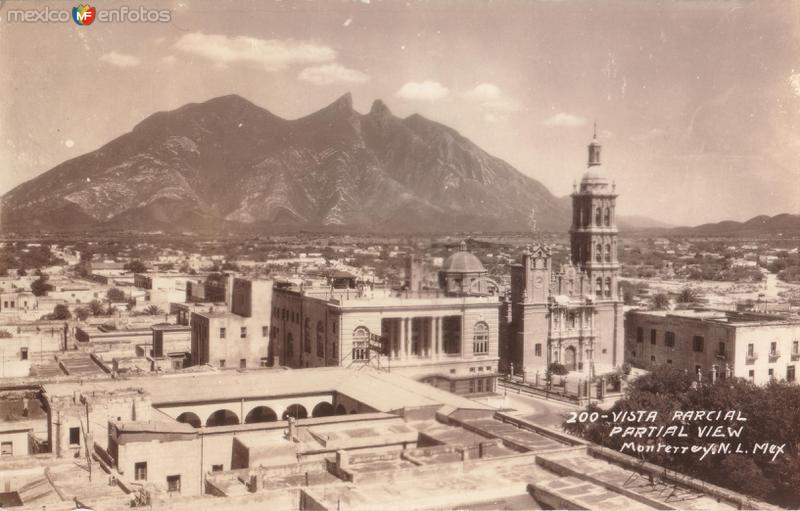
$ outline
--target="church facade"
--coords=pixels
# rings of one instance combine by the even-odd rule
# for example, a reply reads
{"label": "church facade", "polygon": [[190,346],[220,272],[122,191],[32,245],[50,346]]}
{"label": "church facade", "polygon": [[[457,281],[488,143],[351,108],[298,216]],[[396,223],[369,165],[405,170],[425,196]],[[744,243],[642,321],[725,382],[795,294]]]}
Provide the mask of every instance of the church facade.
{"label": "church facade", "polygon": [[601,147],[595,135],[588,147],[588,168],[572,195],[572,226],[570,230],[571,261],[557,269],[553,268],[550,247],[536,243],[523,253],[520,263],[511,267],[511,288],[503,307],[501,319],[505,335],[501,351],[501,368],[518,375],[544,373],[550,363],[558,362],[571,371],[581,371],[589,376],[609,371],[624,363],[623,307],[618,287],[619,269],[615,205],[617,196],[614,185],[601,169]]}

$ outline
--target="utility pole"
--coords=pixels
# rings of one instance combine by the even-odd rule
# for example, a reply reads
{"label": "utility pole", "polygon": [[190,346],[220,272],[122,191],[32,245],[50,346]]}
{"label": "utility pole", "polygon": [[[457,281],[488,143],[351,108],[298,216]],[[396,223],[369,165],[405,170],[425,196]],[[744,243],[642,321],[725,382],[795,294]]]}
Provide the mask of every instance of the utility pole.
{"label": "utility pole", "polygon": [[89,443],[90,444],[89,407],[88,401],[84,395],[83,401],[85,406],[86,424],[86,429],[84,435],[84,441],[86,453],[87,463],[89,475],[89,482],[92,483],[92,470],[91,455]]}

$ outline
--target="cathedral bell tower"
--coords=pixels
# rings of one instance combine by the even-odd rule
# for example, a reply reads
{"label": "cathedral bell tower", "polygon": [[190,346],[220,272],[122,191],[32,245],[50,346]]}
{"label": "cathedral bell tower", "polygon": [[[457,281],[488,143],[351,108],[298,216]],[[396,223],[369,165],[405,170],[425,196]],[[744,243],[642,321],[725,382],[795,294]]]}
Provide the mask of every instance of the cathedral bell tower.
{"label": "cathedral bell tower", "polygon": [[601,144],[597,141],[596,123],[594,137],[588,146],[588,168],[582,177],[580,184],[576,185],[572,195],[573,213],[572,225],[570,232],[572,263],[587,273],[595,301],[615,301],[619,300],[618,293],[619,262],[617,255],[618,230],[616,224],[615,204],[616,200],[615,186],[602,171],[601,162]]}

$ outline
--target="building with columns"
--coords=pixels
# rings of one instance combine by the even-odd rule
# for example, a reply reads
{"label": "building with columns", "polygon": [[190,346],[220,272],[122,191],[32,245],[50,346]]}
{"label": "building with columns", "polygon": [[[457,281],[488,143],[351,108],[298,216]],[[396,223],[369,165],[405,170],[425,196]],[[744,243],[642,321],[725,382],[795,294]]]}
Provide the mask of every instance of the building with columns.
{"label": "building with columns", "polygon": [[595,136],[588,147],[588,168],[572,195],[573,212],[570,233],[571,258],[570,263],[553,270],[550,248],[536,243],[524,253],[520,263],[511,267],[511,291],[504,305],[503,328],[507,333],[501,348],[501,365],[505,371],[512,371],[516,374],[544,372],[553,361],[565,365],[568,370],[596,374],[608,371],[624,362],[623,309],[618,289],[619,263],[617,256],[616,197],[615,186],[601,169],[601,146]]}
{"label": "building with columns", "polygon": [[362,288],[337,289],[313,287],[274,289],[270,357],[289,367],[301,367],[370,365],[429,383],[439,388],[460,394],[479,394],[493,391],[498,368],[499,320],[500,301],[497,296],[482,293],[489,286],[478,281],[486,272],[479,260],[463,247],[447,260],[440,275],[443,289],[418,291]]}

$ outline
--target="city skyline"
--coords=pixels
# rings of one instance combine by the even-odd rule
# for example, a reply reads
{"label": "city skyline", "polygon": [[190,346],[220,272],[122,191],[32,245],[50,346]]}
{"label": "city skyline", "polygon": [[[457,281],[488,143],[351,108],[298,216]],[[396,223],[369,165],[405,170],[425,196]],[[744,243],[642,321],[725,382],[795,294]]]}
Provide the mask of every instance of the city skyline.
{"label": "city skyline", "polygon": [[[745,220],[757,214],[800,213],[797,192],[800,139],[795,136],[800,118],[800,72],[798,30],[791,22],[794,5],[715,2],[651,4],[616,2],[597,8],[591,5],[556,2],[481,4],[318,3],[228,4],[177,1],[148,6],[172,9],[172,23],[18,24],[3,21],[0,90],[11,91],[0,104],[1,193],[69,159],[99,148],[153,113],[235,92],[284,119],[300,117],[351,91],[356,110],[363,113],[379,98],[399,117],[417,113],[451,127],[560,196],[567,195],[585,167],[585,149],[595,120],[599,123],[606,172],[617,181],[621,214],[640,214],[675,225],[693,225],[726,219]],[[22,2],[8,1],[1,12],[28,6]],[[40,5],[64,9],[65,2]],[[35,59],[41,66],[25,66]]]}

